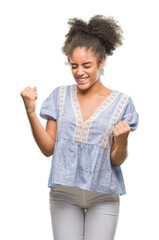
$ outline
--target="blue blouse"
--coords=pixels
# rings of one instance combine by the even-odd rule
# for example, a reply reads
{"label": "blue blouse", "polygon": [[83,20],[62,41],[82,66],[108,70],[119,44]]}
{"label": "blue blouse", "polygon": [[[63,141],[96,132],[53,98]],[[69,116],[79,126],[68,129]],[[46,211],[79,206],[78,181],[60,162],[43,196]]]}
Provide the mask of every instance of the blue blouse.
{"label": "blue blouse", "polygon": [[114,90],[112,92],[101,104],[87,121],[83,121],[80,107],[77,96],[77,84],[62,86],[55,88],[42,104],[39,115],[45,119],[54,119],[57,123],[57,128],[56,141],[53,155],[52,156],[52,163],[48,183],[48,187],[52,188],[56,185],[60,185],[75,186],[90,191],[104,193],[111,195],[115,195],[119,194],[122,195],[126,193],[124,181],[121,168],[120,166],[116,167],[111,164],[110,157],[110,153],[113,141],[113,129],[120,119],[121,121],[125,120],[131,128],[132,132],[138,127],[139,116],[132,101],[131,97],[124,93]]}

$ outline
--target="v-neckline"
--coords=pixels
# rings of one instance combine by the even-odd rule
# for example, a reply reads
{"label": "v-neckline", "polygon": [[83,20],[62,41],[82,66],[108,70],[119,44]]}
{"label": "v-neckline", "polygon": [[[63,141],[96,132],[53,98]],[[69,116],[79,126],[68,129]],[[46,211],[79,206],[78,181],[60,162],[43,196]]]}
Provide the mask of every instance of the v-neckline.
{"label": "v-neckline", "polygon": [[105,110],[109,102],[110,103],[114,97],[117,93],[117,91],[116,90],[112,90],[112,91],[102,102],[95,110],[88,119],[84,121],[80,105],[77,94],[77,85],[74,85],[74,98],[76,103],[75,105],[76,111],[78,114],[78,120],[80,117],[80,122],[81,120],[82,124],[86,124],[95,118],[104,110]]}

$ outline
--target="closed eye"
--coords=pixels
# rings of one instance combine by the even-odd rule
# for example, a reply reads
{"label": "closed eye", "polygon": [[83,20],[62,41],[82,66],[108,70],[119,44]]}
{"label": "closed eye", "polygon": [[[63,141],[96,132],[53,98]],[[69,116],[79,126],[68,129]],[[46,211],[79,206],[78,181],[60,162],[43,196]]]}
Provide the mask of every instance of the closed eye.
{"label": "closed eye", "polygon": [[[85,63],[83,64],[82,64],[85,69],[86,67],[86,69],[91,67],[92,66],[87,64],[89,63]],[[72,69],[77,69],[78,67],[78,65],[74,64],[72,64]]]}
{"label": "closed eye", "polygon": [[[77,69],[77,66],[72,66],[72,69]],[[84,66],[84,68],[90,68],[92,66]]]}

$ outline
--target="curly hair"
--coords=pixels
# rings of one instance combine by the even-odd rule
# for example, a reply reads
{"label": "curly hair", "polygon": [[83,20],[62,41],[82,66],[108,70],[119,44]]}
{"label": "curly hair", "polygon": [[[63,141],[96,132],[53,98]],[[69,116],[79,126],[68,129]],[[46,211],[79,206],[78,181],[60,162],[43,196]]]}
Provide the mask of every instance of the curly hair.
{"label": "curly hair", "polygon": [[68,24],[70,25],[70,29],[68,33],[65,35],[66,39],[62,48],[63,53],[67,56],[68,62],[70,62],[69,58],[70,58],[74,49],[78,47],[85,47],[87,50],[91,48],[92,51],[97,55],[98,63],[104,58],[105,59],[107,55],[112,55],[114,50],[121,45],[122,45],[123,36],[123,32],[117,21],[112,17],[106,17],[102,15],[95,15],[90,19],[88,23],[82,20],[77,18],[69,19]]}

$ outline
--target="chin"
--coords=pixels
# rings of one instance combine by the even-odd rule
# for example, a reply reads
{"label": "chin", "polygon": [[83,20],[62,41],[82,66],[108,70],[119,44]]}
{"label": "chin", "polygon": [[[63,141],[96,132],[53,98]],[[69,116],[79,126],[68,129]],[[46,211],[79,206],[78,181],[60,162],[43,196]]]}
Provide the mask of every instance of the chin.
{"label": "chin", "polygon": [[86,90],[90,88],[91,86],[91,84],[81,84],[77,83],[78,88],[82,90]]}

